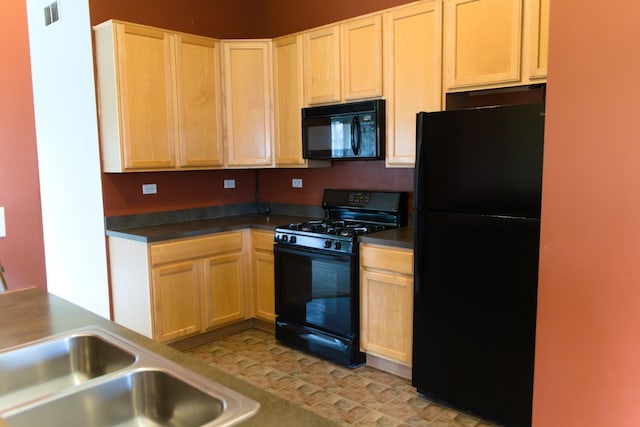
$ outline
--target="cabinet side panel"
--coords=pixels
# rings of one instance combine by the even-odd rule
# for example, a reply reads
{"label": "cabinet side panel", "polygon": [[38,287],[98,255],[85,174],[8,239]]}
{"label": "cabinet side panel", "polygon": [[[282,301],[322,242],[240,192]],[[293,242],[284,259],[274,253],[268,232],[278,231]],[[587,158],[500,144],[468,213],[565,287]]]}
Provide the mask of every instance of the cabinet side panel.
{"label": "cabinet side panel", "polygon": [[119,324],[146,336],[152,338],[151,300],[149,278],[149,267],[146,244],[141,242],[113,237],[108,238],[109,248],[110,274],[114,321]]}
{"label": "cabinet side panel", "polygon": [[117,81],[115,59],[113,26],[109,23],[95,28],[95,34],[98,94],[98,99],[100,130],[100,140],[102,151],[103,172],[121,172],[122,152],[118,116],[118,110]]}

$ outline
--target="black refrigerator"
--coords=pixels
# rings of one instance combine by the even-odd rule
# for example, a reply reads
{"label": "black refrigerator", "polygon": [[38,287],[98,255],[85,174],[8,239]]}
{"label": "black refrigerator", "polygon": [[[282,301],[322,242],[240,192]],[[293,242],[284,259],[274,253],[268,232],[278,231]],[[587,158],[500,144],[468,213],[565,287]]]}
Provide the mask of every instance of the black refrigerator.
{"label": "black refrigerator", "polygon": [[413,225],[415,252],[414,324],[412,382],[420,394],[502,425],[518,427],[531,425],[537,291],[544,126],[544,104],[537,103],[428,113],[418,113]]}

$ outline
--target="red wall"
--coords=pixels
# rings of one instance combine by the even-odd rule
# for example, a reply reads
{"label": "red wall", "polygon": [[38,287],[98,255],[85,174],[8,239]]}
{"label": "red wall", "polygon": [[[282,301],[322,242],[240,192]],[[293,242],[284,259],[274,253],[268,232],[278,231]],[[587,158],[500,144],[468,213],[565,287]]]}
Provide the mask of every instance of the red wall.
{"label": "red wall", "polygon": [[[128,174],[103,174],[104,209],[107,216],[198,207],[223,204],[252,202],[255,198],[255,174],[258,173],[260,182],[260,199],[265,202],[320,205],[323,188],[331,187],[412,191],[412,169],[385,169],[383,162],[354,162],[338,163],[332,167],[314,170],[211,171],[203,172],[138,173]],[[214,2],[206,0],[156,1],[151,8],[146,2],[125,0],[91,0],[91,21],[94,25],[109,19],[118,19],[219,38],[249,37],[274,37],[405,3],[409,0],[378,0],[365,2],[353,0],[331,0],[320,2],[301,2],[297,0],[221,0]],[[158,195],[142,195],[141,184],[153,182],[158,184]],[[223,190],[222,181],[229,178],[236,179],[237,185],[235,190]],[[304,178],[304,189],[291,189],[291,178]]]}
{"label": "red wall", "polygon": [[411,2],[413,0],[333,0],[311,1],[289,0],[254,0],[254,6],[257,18],[255,24],[257,37],[275,37],[293,33],[369,13]]}
{"label": "red wall", "polygon": [[3,60],[0,64],[0,108],[0,206],[5,207],[7,238],[0,238],[0,261],[6,269],[5,275],[11,289],[36,285],[42,287],[46,287],[43,239],[34,116],[25,0],[4,0],[2,14],[0,14],[0,56]]}
{"label": "red wall", "polygon": [[581,0],[562,0],[551,4],[551,24],[542,212],[541,251],[533,423],[535,427],[585,426],[596,427],[640,427],[640,121],[640,83],[639,27],[640,7],[636,1],[623,1],[604,7],[587,7]]}

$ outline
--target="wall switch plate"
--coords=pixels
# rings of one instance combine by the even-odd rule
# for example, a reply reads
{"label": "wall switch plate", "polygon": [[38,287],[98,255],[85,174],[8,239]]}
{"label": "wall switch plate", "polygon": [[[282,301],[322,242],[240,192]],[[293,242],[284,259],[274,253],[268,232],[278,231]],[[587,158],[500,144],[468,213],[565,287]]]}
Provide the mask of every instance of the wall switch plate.
{"label": "wall switch plate", "polygon": [[292,188],[302,188],[303,186],[303,180],[298,178],[299,179],[294,179],[296,178],[292,179]]}
{"label": "wall switch plate", "polygon": [[149,194],[156,194],[157,192],[157,184],[153,183],[151,184],[143,184],[142,187],[142,193],[146,195]]}
{"label": "wall switch plate", "polygon": [[223,183],[223,187],[226,189],[231,189],[236,188],[236,186],[235,179],[225,179]]}
{"label": "wall switch plate", "polygon": [[2,238],[6,237],[6,232],[5,213],[5,209],[4,207],[0,207],[0,238]]}

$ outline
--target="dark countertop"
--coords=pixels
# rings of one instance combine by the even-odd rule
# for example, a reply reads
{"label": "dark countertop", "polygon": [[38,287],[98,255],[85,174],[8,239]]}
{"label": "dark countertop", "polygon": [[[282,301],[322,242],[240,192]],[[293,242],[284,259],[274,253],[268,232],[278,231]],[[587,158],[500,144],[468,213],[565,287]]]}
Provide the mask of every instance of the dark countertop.
{"label": "dark countertop", "polygon": [[155,353],[215,381],[260,403],[261,407],[257,414],[240,425],[265,427],[276,426],[303,426],[308,427],[334,425],[333,423],[282,399],[225,373],[171,347],[157,343],[141,335],[107,320],[38,288],[33,288],[8,292],[0,294],[0,312],[4,323],[0,331],[0,351],[15,346],[63,332],[88,326],[99,326]]}
{"label": "dark countertop", "polygon": [[[248,215],[239,215],[168,223],[135,227],[107,229],[107,236],[119,237],[149,243],[182,238],[199,236],[233,230],[248,228],[274,230],[276,227],[304,221],[310,217],[283,215],[266,215],[250,214]],[[413,249],[413,243],[412,230],[410,226],[374,233],[359,237],[360,242],[371,243]]]}
{"label": "dark countertop", "polygon": [[411,225],[394,229],[392,229],[360,236],[358,240],[362,243],[366,243],[383,245],[409,249],[413,249],[413,234]]}

